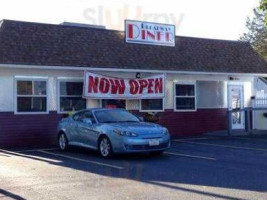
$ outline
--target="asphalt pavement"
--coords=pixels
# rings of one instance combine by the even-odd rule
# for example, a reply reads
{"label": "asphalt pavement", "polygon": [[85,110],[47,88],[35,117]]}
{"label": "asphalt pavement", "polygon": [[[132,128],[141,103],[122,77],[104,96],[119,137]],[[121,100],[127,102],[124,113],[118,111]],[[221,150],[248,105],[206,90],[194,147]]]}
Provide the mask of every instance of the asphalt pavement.
{"label": "asphalt pavement", "polygon": [[129,155],[117,156],[111,159],[104,159],[99,157],[98,153],[87,149],[73,148],[66,152],[62,152],[56,148],[12,149],[0,149],[0,199],[12,199],[19,200],[30,199],[34,200],[45,199],[79,200],[88,199],[111,200],[130,199],[137,200],[146,199],[150,200],[177,199],[267,199],[267,136],[254,138],[238,137],[231,138],[213,137],[200,137],[185,139],[172,140],[172,148],[160,156],[151,157],[147,155]]}

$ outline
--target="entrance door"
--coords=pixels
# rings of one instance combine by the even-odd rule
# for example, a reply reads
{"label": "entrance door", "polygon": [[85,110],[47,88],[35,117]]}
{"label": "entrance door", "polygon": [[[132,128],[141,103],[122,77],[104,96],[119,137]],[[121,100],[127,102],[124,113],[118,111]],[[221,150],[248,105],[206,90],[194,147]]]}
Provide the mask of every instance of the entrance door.
{"label": "entrance door", "polygon": [[[229,85],[228,90],[228,104],[229,110],[231,110],[240,108],[240,109],[244,108],[244,98],[243,89],[243,85]],[[245,127],[245,117],[244,112],[235,112],[233,113],[232,114],[232,129],[244,129]]]}

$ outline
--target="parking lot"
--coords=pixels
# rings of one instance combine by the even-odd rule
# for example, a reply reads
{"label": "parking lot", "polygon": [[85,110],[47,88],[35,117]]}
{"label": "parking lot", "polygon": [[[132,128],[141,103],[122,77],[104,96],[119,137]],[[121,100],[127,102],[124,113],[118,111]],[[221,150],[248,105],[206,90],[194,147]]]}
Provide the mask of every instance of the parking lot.
{"label": "parking lot", "polygon": [[177,139],[172,142],[172,148],[166,152],[162,156],[152,157],[145,155],[117,156],[111,159],[100,158],[97,153],[86,149],[73,148],[66,152],[61,152],[56,148],[34,149],[18,149],[0,150],[0,199],[31,199],[35,200],[40,199],[125,199],[212,199],[216,198],[227,199],[267,199],[267,137],[246,138],[242,137],[227,138],[207,137],[197,137],[188,139]]}

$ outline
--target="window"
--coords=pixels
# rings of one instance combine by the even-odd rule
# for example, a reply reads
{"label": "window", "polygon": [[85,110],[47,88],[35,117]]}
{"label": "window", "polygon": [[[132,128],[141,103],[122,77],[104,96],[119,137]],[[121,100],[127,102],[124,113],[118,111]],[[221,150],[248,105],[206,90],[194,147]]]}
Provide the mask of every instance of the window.
{"label": "window", "polygon": [[82,116],[82,113],[77,113],[73,115],[73,119],[76,121],[80,121]]}
{"label": "window", "polygon": [[95,111],[94,113],[96,118],[98,122],[103,123],[111,123],[128,122],[139,122],[140,120],[134,115],[127,111],[123,110],[118,110],[112,109],[114,110],[103,110]]}
{"label": "window", "polygon": [[163,105],[163,99],[143,99],[141,100],[140,101],[140,111],[162,111],[164,110]]}
{"label": "window", "polygon": [[62,112],[76,111],[81,110],[86,108],[86,99],[84,99],[82,98],[83,90],[83,82],[77,81],[59,81],[59,111]]}
{"label": "window", "polygon": [[92,123],[95,123],[95,119],[93,115],[90,111],[85,111],[87,112],[81,112],[74,115],[73,118],[75,121],[79,121],[82,122],[82,120],[88,118],[92,120]]}
{"label": "window", "polygon": [[84,112],[83,118],[86,119],[91,119],[92,123],[95,123],[95,119],[92,113],[88,111]]}
{"label": "window", "polygon": [[16,101],[16,110],[18,113],[29,112],[47,112],[47,84],[46,80],[17,80],[16,83],[16,96],[17,94]]}
{"label": "window", "polygon": [[103,99],[102,102],[102,108],[122,108],[126,109],[126,100],[116,99]]}
{"label": "window", "polygon": [[195,88],[195,84],[184,84],[176,83],[175,86],[174,105],[176,111],[195,111],[196,109],[196,103]]}

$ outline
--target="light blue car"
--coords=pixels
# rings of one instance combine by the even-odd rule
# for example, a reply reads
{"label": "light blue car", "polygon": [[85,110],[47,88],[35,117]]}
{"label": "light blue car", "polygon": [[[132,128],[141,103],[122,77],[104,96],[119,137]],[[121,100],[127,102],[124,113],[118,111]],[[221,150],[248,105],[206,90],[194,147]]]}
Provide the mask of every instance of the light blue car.
{"label": "light blue car", "polygon": [[152,154],[158,155],[170,147],[170,136],[167,129],[159,125],[152,123],[143,122],[143,120],[123,109],[88,109],[77,112],[73,115],[61,120],[58,125],[58,143],[61,150],[66,150],[69,145],[84,147],[100,151],[99,152],[102,157],[109,157],[114,153],[131,153],[148,152]]}

